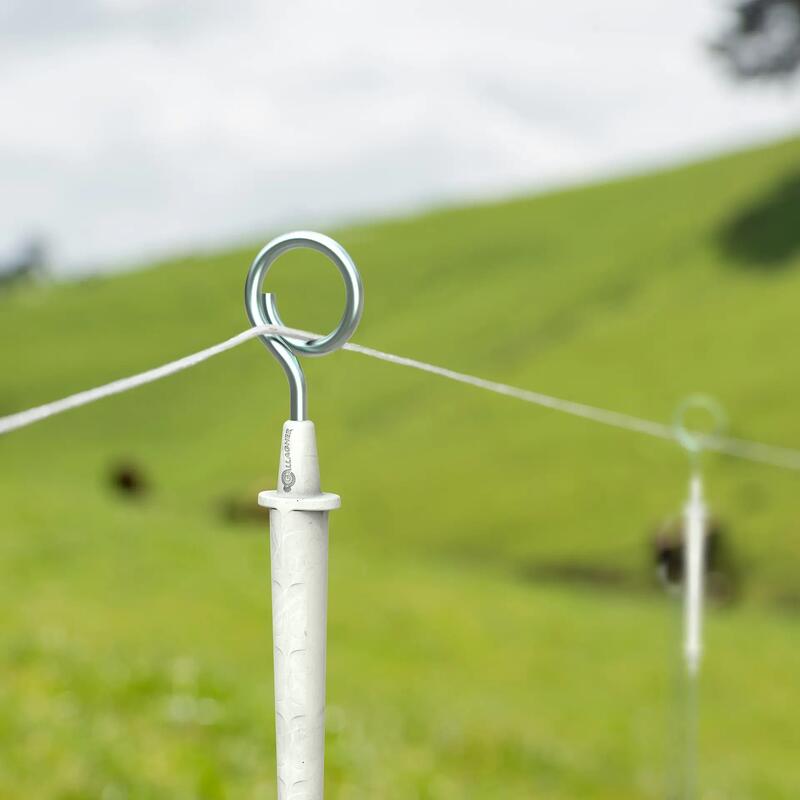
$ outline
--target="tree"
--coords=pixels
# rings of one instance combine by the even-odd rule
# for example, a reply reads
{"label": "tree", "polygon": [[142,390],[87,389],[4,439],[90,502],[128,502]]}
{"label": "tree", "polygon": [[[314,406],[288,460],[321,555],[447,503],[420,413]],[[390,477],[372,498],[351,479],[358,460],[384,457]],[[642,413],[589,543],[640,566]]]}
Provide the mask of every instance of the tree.
{"label": "tree", "polygon": [[34,236],[29,239],[21,248],[18,253],[7,261],[0,261],[0,286],[11,284],[23,279],[40,279],[45,277],[47,268],[47,243],[42,237]]}
{"label": "tree", "polygon": [[800,0],[737,0],[733,10],[734,18],[732,23],[712,44],[712,50],[725,61],[734,76],[742,80],[790,78],[800,67]]}

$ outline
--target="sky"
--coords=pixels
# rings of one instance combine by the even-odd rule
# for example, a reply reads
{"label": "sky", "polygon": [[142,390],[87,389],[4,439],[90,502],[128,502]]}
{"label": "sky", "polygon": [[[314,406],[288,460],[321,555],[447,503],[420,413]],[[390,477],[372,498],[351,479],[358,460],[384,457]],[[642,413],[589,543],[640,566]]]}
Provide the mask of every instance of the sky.
{"label": "sky", "polygon": [[737,86],[707,53],[707,42],[726,20],[724,0],[529,0],[318,1],[198,0],[0,0],[0,264],[34,234],[47,237],[54,271],[64,275],[116,269],[170,254],[260,240],[287,229],[316,227],[525,192],[644,169],[778,137],[800,129],[797,94],[783,86]]}

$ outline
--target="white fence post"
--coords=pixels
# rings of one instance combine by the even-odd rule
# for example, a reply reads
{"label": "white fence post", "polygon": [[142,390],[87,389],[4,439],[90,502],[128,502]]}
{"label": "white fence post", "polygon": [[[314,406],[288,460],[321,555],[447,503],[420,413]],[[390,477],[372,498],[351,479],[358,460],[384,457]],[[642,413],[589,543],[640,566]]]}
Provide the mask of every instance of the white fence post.
{"label": "white fence post", "polygon": [[277,762],[279,800],[322,800],[324,789],[325,696],[328,551],[328,512],[340,506],[339,496],[321,492],[314,423],[308,420],[306,380],[297,355],[323,355],[344,346],[358,325],[363,309],[364,296],[360,275],[348,253],[336,241],[316,232],[298,231],[275,238],[259,252],[249,270],[245,285],[245,306],[252,325],[283,327],[274,295],[263,292],[262,284],[270,267],[279,256],[295,248],[308,248],[324,254],[338,269],[345,283],[345,308],[337,327],[325,337],[284,336],[271,332],[258,336],[284,369],[289,382],[291,419],[284,424],[280,449],[277,490],[259,493],[259,504],[270,509],[270,528]]}
{"label": "white fence post", "polygon": [[314,424],[310,421],[290,421],[284,425],[281,445],[278,490],[259,493],[259,504],[270,509],[270,534],[277,760],[279,800],[323,800],[324,764],[328,535],[328,512],[340,506],[340,496],[321,492]]}

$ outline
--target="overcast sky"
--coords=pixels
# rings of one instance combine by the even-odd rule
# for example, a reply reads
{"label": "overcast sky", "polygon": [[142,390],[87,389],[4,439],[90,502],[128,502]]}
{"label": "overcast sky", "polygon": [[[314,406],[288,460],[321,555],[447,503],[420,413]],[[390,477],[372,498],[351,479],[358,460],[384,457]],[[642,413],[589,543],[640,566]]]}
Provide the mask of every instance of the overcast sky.
{"label": "overcast sky", "polygon": [[165,253],[258,238],[286,227],[306,227],[481,197],[490,197],[644,167],[780,135],[800,127],[798,95],[777,87],[744,88],[732,84],[704,51],[704,44],[718,28],[726,6],[719,0],[405,0],[267,1],[247,0],[0,0],[0,253],[7,254],[30,233],[43,232],[52,242],[54,260],[63,272],[110,268]]}

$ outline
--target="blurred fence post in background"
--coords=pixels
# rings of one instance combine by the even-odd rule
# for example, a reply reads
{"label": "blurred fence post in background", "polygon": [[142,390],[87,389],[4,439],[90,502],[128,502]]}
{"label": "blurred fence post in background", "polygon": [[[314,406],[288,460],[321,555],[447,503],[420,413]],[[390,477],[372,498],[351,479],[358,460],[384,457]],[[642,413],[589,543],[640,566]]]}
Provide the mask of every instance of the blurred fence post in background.
{"label": "blurred fence post in background", "polygon": [[[684,508],[683,523],[684,598],[683,603],[683,651],[686,672],[684,746],[683,799],[691,800],[697,796],[697,785],[699,734],[699,671],[702,653],[703,606],[705,590],[708,511],[704,502],[701,468],[701,458],[704,447],[711,438],[721,434],[726,424],[726,416],[720,404],[712,398],[704,395],[692,395],[685,399],[677,409],[675,419],[675,436],[688,455],[691,469],[688,500]],[[700,411],[711,417],[714,428],[709,435],[690,430],[687,426],[687,416],[693,410]]]}

